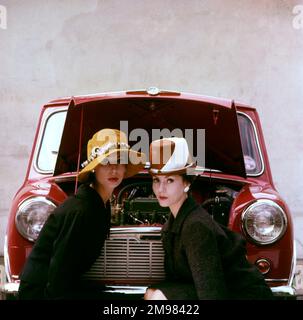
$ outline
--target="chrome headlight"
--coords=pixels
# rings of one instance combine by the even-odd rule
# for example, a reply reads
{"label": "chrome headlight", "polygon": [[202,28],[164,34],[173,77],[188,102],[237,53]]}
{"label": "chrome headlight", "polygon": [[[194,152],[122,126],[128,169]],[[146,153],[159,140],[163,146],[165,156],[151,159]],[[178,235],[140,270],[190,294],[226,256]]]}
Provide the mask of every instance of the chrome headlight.
{"label": "chrome headlight", "polygon": [[31,241],[35,241],[37,239],[40,232],[45,222],[50,214],[56,207],[54,203],[47,199],[43,197],[34,197],[28,199],[24,201],[18,206],[18,210],[15,218],[15,222],[17,229],[22,236]]}
{"label": "chrome headlight", "polygon": [[264,200],[258,200],[252,204],[243,212],[242,217],[242,225],[245,232],[250,239],[257,244],[262,245],[270,244],[276,241],[281,238],[286,230],[287,224],[287,219],[284,211],[278,204],[271,200],[262,199]]}

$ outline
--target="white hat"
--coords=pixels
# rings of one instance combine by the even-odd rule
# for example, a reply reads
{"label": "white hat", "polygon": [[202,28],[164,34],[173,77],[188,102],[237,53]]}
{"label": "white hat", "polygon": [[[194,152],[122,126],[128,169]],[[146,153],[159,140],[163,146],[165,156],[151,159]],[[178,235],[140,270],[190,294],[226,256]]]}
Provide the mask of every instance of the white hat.
{"label": "white hat", "polygon": [[186,139],[182,138],[172,137],[174,138],[165,138],[153,141],[150,145],[150,168],[149,170],[151,174],[165,175],[172,174],[178,174],[187,173],[187,169],[192,168],[195,164],[192,160]]}

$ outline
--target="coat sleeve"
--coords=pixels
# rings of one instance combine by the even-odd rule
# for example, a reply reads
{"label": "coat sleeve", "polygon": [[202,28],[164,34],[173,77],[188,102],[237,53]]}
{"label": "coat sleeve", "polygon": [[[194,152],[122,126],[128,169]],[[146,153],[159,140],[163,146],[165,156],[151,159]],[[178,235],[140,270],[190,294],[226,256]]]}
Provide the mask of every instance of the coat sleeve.
{"label": "coat sleeve", "polygon": [[[99,244],[95,240],[92,235],[94,232],[90,226],[95,224],[92,220],[91,222],[85,213],[76,209],[68,213],[68,214],[64,221],[54,245],[52,258],[51,258],[48,276],[48,281],[47,290],[51,296],[59,296],[77,287],[83,273],[89,269],[100,252],[100,248],[103,244],[102,237]],[[102,229],[98,232],[102,233]]]}
{"label": "coat sleeve", "polygon": [[39,285],[37,286],[45,287],[47,280],[49,264],[54,242],[57,235],[57,226],[58,222],[55,215],[52,213],[48,218],[43,227],[36,242],[35,243],[31,252],[25,263],[24,267],[20,276],[21,281],[26,281],[32,284]]}
{"label": "coat sleeve", "polygon": [[185,223],[182,232],[183,243],[196,290],[199,299],[223,299],[227,297],[227,290],[225,282],[223,269],[215,232],[200,221],[191,221]]}

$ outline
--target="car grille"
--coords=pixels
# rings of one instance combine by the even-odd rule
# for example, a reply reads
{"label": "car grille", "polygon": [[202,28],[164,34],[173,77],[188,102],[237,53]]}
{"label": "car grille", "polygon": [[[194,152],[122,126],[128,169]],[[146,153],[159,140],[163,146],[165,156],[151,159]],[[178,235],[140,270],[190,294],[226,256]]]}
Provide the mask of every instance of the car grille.
{"label": "car grille", "polygon": [[105,283],[126,284],[136,283],[137,284],[149,284],[157,282],[164,279],[164,254],[161,241],[159,235],[146,233],[128,234],[116,234],[112,232],[110,238],[106,241],[100,255],[90,270],[90,271],[85,274],[85,279],[90,280],[98,280]]}

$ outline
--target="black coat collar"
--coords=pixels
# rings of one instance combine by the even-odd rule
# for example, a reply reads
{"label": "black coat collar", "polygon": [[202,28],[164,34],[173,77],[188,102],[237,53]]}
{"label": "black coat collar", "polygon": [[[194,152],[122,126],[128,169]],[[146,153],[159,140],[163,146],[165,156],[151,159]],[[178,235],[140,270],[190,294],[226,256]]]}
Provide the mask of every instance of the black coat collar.
{"label": "black coat collar", "polygon": [[183,203],[177,214],[176,218],[171,214],[168,220],[167,229],[170,229],[171,232],[176,233],[180,233],[183,223],[186,218],[191,211],[192,211],[199,206],[198,205],[195,201],[193,197],[189,196]]}
{"label": "black coat collar", "polygon": [[78,188],[77,192],[76,197],[82,199],[86,200],[92,203],[94,203],[103,207],[107,208],[110,206],[110,202],[109,199],[105,205],[101,197],[95,189],[89,186],[91,185],[87,184],[83,184]]}

